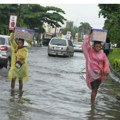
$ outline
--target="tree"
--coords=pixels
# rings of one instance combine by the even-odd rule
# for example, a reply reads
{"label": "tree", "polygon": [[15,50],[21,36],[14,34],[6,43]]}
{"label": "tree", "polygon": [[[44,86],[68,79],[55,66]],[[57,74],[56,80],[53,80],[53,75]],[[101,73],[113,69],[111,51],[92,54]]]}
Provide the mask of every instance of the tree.
{"label": "tree", "polygon": [[106,18],[104,25],[104,29],[107,29],[108,31],[108,36],[113,43],[118,43],[120,39],[120,34],[119,36],[120,30],[120,4],[100,4],[98,5],[100,9],[99,14],[99,18],[101,15],[105,18]]}
{"label": "tree", "polygon": [[92,27],[91,27],[89,23],[85,22],[81,22],[79,27],[79,31],[84,34],[87,35],[85,34],[89,34],[90,31]]}
{"label": "tree", "polygon": [[[89,23],[83,22],[81,22],[79,27],[71,25],[71,22],[70,24],[69,22],[70,25],[67,25],[66,28],[63,29],[62,32],[65,36],[67,32],[67,31],[71,31],[71,36],[72,34],[73,39],[75,39],[75,33],[78,33],[79,37],[79,39],[81,39],[82,41],[83,37],[83,35],[89,34],[90,31],[92,27],[91,27]],[[70,27],[69,28],[69,26],[70,26]],[[81,38],[81,37],[82,37],[82,38]]]}
{"label": "tree", "polygon": [[66,35],[68,30],[69,32],[70,30],[72,38],[74,39],[75,37],[75,33],[78,33],[79,31],[78,27],[77,27],[73,25],[73,21],[67,21],[66,26],[62,31],[62,34]]}
{"label": "tree", "polygon": [[62,32],[65,36],[67,32],[67,31],[71,31],[72,34],[73,29],[74,25],[73,27],[73,21],[68,21],[66,22],[66,26],[63,30]]}
{"label": "tree", "polygon": [[65,13],[62,9],[55,7],[50,6],[44,7],[40,5],[36,4],[0,4],[0,15],[1,13],[0,19],[1,27],[2,25],[1,30],[4,29],[2,28],[8,29],[9,19],[10,15],[14,15],[18,16],[17,26],[24,27],[26,27],[32,29],[36,27],[40,29],[39,30],[40,32],[44,32],[44,30],[43,26],[44,22],[49,24],[53,27],[60,27],[64,22],[64,20],[67,20],[60,14],[65,14]]}
{"label": "tree", "polygon": [[84,37],[82,36],[87,35],[91,32],[90,31],[92,28],[89,23],[85,22],[81,22],[79,28],[79,32],[81,36],[82,41],[84,38]]}
{"label": "tree", "polygon": [[42,32],[44,32],[43,23],[47,23],[51,25],[53,27],[59,27],[62,25],[59,25],[65,23],[62,21],[67,20],[59,13],[61,13],[65,14],[63,10],[59,8],[50,6],[44,7],[43,6],[34,4],[35,5],[29,5],[28,10],[28,12],[29,10],[31,14],[25,14],[25,18],[27,19],[24,19],[24,21],[26,24],[29,23],[29,27],[32,28],[37,26]]}
{"label": "tree", "polygon": [[15,11],[17,11],[15,9],[17,5],[15,4],[10,4],[12,5],[6,4],[0,4],[0,32],[5,32],[2,34],[6,34],[8,31],[9,19],[10,15],[15,15]]}

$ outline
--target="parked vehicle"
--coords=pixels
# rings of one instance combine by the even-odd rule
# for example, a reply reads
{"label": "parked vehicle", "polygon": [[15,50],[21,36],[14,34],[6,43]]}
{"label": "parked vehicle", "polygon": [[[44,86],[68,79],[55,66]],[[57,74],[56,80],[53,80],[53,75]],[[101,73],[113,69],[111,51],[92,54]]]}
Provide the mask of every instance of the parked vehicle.
{"label": "parked vehicle", "polygon": [[72,41],[62,38],[52,38],[49,43],[48,48],[48,54],[49,56],[52,55],[68,56],[73,56],[74,54],[74,50],[73,46]]}
{"label": "parked vehicle", "polygon": [[44,38],[42,43],[44,46],[48,46],[49,42],[51,39],[52,38]]}
{"label": "parked vehicle", "polygon": [[82,52],[82,43],[84,42],[73,42],[74,50],[76,52]]}
{"label": "parked vehicle", "polygon": [[25,40],[24,43],[24,47],[28,47],[29,45]]}
{"label": "parked vehicle", "polygon": [[10,36],[4,35],[0,35],[0,69],[4,67],[8,68],[9,65],[10,67],[11,55],[11,51],[10,40]]}

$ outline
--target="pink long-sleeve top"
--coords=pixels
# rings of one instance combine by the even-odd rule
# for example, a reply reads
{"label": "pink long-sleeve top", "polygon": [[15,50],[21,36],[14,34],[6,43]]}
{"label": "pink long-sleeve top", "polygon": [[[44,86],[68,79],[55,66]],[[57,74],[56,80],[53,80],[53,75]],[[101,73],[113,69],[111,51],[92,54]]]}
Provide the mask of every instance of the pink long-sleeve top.
{"label": "pink long-sleeve top", "polygon": [[82,49],[85,57],[86,59],[86,81],[87,85],[91,90],[91,85],[90,83],[95,80],[97,79],[101,79],[99,80],[104,81],[106,76],[106,74],[108,74],[110,70],[109,67],[109,62],[104,52],[103,51],[103,50],[98,51],[100,52],[96,52],[93,48],[90,43],[91,38],[90,34],[86,40],[85,39],[82,45]]}

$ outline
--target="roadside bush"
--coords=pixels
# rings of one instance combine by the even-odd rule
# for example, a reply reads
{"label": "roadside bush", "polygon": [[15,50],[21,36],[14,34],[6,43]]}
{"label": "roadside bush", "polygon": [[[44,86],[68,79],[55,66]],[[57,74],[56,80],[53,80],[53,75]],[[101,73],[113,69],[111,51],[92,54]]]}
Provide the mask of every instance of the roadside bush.
{"label": "roadside bush", "polygon": [[115,71],[120,72],[120,48],[114,48],[112,51],[112,53],[111,51],[108,57],[108,58],[110,62],[111,66]]}
{"label": "roadside bush", "polygon": [[26,42],[31,45],[32,43],[32,41],[27,39]]}

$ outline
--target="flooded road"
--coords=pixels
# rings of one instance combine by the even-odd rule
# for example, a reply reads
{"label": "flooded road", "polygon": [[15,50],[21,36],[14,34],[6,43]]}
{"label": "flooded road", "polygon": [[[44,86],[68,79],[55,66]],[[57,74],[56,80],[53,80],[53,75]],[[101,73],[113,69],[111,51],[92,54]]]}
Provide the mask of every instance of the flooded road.
{"label": "flooded road", "polygon": [[68,58],[60,57],[49,57],[47,54],[47,47],[37,48],[38,47],[29,49],[29,81],[24,84],[24,91],[23,96],[19,99],[18,85],[18,81],[16,84],[16,88],[15,95],[11,96],[10,87],[10,81],[7,80],[7,69],[0,69],[0,92],[1,90],[0,97],[0,120],[119,120],[120,116],[120,102],[115,98],[116,94],[120,91],[120,85],[113,80],[108,76],[105,82],[101,86],[98,92],[97,98],[96,99],[96,103],[95,107],[91,107],[90,101],[90,97],[91,91],[87,88],[85,80],[85,61],[83,53],[75,53],[73,57]]}

